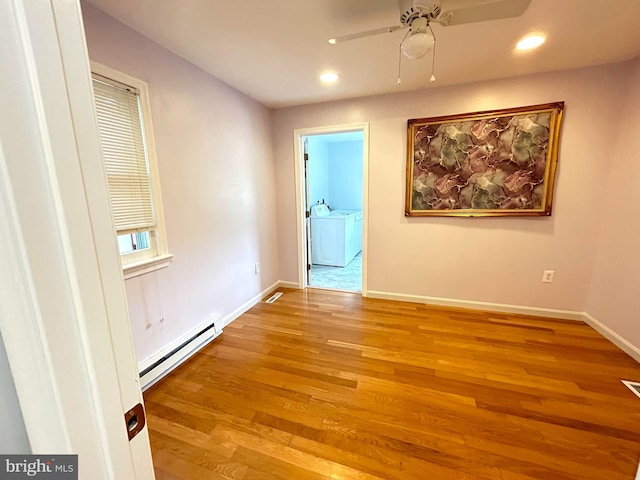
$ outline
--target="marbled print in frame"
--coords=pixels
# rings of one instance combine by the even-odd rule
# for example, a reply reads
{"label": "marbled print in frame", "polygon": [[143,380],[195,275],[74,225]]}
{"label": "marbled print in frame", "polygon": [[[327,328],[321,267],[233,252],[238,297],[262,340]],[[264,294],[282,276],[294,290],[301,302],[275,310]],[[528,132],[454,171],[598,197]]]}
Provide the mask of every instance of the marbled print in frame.
{"label": "marbled print in frame", "polygon": [[408,120],[408,150],[405,216],[550,216],[551,212],[560,131],[564,102],[432,118],[412,119]]}

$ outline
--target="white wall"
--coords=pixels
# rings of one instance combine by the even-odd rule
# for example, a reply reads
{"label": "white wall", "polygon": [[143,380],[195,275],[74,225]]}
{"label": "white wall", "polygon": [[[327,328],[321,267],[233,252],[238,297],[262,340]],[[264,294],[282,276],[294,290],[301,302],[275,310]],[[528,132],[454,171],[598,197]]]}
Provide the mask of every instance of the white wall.
{"label": "white wall", "polygon": [[309,150],[309,191],[310,205],[314,205],[323,201],[333,209],[341,209],[362,210],[363,198],[363,160],[362,156],[363,144],[362,140],[342,140],[343,134],[327,134],[307,137]]}
{"label": "white wall", "polygon": [[329,172],[329,182],[331,203],[330,204],[332,209],[362,210],[363,206],[363,144],[362,140],[350,141],[332,142],[328,144]]}
{"label": "white wall", "polygon": [[[225,317],[279,279],[276,238],[275,187],[269,110],[215,78],[116,21],[85,2],[82,6],[90,59],[148,82],[169,248],[174,255],[174,262],[165,269],[125,281],[135,346],[139,361],[143,361],[186,332],[210,318]],[[255,262],[261,263],[261,275],[254,275]]]}
{"label": "white wall", "polygon": [[596,247],[595,264],[587,304],[586,311],[640,349],[640,315],[637,303],[640,290],[640,210],[640,154],[638,150],[638,130],[640,123],[640,59],[631,64],[627,85],[618,85],[623,91],[623,101],[616,113],[616,131],[609,148],[599,159],[611,167],[605,184],[592,192],[599,199],[601,207],[598,213],[599,235]]}
{"label": "white wall", "polygon": [[328,144],[323,136],[308,136],[308,146],[309,160],[308,164],[309,186],[309,198],[310,206],[320,203],[324,200],[326,204],[331,205],[329,177],[329,169]]}
{"label": "white wall", "polygon": [[26,454],[31,453],[31,449],[28,439],[22,415],[6,353],[4,343],[0,335],[0,433],[0,453],[5,454]]}
{"label": "white wall", "polygon": [[[586,303],[595,255],[597,220],[594,215],[602,201],[599,191],[601,178],[607,173],[611,139],[616,130],[623,93],[617,86],[627,77],[628,65],[616,65],[522,77],[453,87],[429,88],[420,91],[281,109],[274,112],[274,144],[277,169],[279,252],[297,252],[292,130],[296,129],[367,122],[370,126],[368,265],[368,289],[378,291],[576,311],[582,311]],[[404,217],[407,119],[562,101],[566,102],[565,121],[562,133],[553,213],[551,217],[521,218],[411,218]],[[281,279],[289,281],[297,280],[296,256],[281,254],[280,259]],[[556,270],[554,284],[541,283],[543,269]]]}

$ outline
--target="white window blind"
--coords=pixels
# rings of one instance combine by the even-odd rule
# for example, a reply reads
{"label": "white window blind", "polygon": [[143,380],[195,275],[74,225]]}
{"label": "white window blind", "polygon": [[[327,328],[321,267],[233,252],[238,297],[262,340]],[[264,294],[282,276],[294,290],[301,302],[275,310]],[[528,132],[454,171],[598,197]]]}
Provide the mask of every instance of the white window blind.
{"label": "white window blind", "polygon": [[98,123],[114,221],[118,235],[153,230],[156,226],[155,222],[148,163],[146,154],[143,127],[141,118],[138,92],[133,88],[94,74],[93,84]]}

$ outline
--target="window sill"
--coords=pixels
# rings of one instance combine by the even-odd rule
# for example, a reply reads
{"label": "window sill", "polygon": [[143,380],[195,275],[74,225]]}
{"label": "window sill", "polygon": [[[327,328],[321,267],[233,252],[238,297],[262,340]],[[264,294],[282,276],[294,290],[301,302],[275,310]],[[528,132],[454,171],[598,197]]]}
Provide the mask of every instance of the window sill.
{"label": "window sill", "polygon": [[123,266],[123,275],[125,280],[161,269],[167,267],[172,262],[173,256],[172,254],[166,254],[160,256],[134,263],[129,265]]}

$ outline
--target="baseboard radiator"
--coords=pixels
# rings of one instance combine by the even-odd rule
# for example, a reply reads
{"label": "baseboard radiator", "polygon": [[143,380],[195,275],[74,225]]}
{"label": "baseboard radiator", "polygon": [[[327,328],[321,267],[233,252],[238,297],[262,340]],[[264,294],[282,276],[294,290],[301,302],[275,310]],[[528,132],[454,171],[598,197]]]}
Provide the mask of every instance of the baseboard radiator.
{"label": "baseboard radiator", "polygon": [[223,333],[222,329],[218,329],[215,322],[214,322],[189,338],[185,341],[139,372],[142,390],[146,390],[198,351],[205,345]]}

